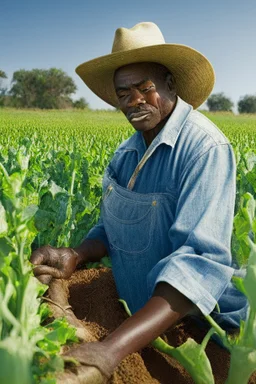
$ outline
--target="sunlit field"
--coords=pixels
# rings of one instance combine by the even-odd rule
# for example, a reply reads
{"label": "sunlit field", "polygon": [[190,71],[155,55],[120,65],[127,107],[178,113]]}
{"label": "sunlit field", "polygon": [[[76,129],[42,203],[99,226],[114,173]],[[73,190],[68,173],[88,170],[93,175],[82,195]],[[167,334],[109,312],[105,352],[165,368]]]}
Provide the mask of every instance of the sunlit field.
{"label": "sunlit field", "polygon": [[[79,245],[89,230],[98,221],[101,199],[101,184],[104,171],[115,150],[120,143],[132,135],[134,131],[122,113],[117,111],[31,110],[0,109],[0,355],[1,367],[8,369],[8,362],[14,358],[17,371],[11,374],[24,377],[22,383],[52,383],[54,372],[64,366],[59,354],[61,346],[69,340],[74,341],[74,332],[70,330],[65,320],[55,320],[53,328],[45,327],[44,322],[48,315],[48,311],[45,306],[40,305],[40,298],[46,289],[34,278],[29,261],[31,250],[46,244],[58,247]],[[239,267],[247,265],[252,246],[256,241],[255,201],[256,197],[256,115],[237,115],[204,112],[223,132],[229,139],[233,147],[237,163],[237,191],[232,242],[232,251],[234,259]],[[107,258],[102,263],[109,266]],[[13,379],[10,383],[20,382]]]}

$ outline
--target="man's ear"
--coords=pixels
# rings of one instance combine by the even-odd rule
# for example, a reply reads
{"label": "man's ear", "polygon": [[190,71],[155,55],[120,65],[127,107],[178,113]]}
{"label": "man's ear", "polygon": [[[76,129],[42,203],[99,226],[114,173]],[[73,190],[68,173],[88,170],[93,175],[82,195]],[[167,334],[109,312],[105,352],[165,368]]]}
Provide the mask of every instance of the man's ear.
{"label": "man's ear", "polygon": [[172,93],[175,92],[176,92],[175,80],[173,75],[170,73],[169,72],[166,76],[166,81],[169,89]]}

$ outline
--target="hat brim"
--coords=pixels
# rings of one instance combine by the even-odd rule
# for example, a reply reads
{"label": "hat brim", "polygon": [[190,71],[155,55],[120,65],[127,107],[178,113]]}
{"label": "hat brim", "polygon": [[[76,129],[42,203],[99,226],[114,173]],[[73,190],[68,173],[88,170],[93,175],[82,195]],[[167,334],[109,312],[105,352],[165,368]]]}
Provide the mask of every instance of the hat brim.
{"label": "hat brim", "polygon": [[209,96],[214,86],[215,78],[213,67],[204,55],[188,46],[175,44],[161,44],[159,45],[148,46],[131,50],[118,52],[107,55],[91,60],[80,65],[76,68],[76,72],[90,89],[103,100],[114,107],[118,107],[119,103],[116,94],[113,80],[115,71],[119,68],[128,64],[144,62],[153,62],[161,64],[168,68],[175,77],[177,90],[177,95],[197,109]]}

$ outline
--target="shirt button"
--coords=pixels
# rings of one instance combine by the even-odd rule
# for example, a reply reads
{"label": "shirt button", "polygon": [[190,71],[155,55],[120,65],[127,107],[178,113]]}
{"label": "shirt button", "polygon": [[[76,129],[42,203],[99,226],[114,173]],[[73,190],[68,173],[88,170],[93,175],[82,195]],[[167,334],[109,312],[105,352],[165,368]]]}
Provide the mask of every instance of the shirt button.
{"label": "shirt button", "polygon": [[153,206],[156,206],[157,205],[157,201],[155,199],[152,203]]}

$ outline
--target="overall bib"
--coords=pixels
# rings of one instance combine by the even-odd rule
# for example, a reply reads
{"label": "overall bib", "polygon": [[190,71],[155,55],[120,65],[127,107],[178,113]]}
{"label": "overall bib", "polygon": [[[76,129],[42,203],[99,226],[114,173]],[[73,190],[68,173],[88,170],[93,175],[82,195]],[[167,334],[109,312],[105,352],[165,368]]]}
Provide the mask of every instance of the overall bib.
{"label": "overall bib", "polygon": [[[150,155],[147,150],[142,159],[136,168],[128,184],[127,188],[120,186],[117,182],[110,174],[109,170],[106,170],[103,181],[103,192],[102,217],[105,230],[108,235],[112,268],[119,296],[126,301],[132,313],[144,306],[148,300],[147,276],[151,270],[157,263],[161,259],[172,252],[171,241],[163,241],[164,237],[168,236],[168,231],[173,221],[176,203],[173,197],[168,193],[155,193],[143,194],[132,191],[137,176]],[[133,296],[136,291],[136,297]]]}
{"label": "overall bib", "polygon": [[[148,275],[159,261],[172,253],[172,244],[169,238],[169,231],[173,223],[177,201],[171,193],[153,193],[143,194],[132,191],[138,172],[141,167],[147,152],[136,168],[126,188],[119,185],[107,169],[103,179],[103,199],[101,212],[104,227],[108,237],[112,269],[119,297],[127,302],[130,311],[134,313],[144,306],[150,298]],[[240,319],[245,319],[248,306],[246,298],[230,282],[218,302],[224,312],[213,311],[211,316],[226,329],[239,327]]]}

